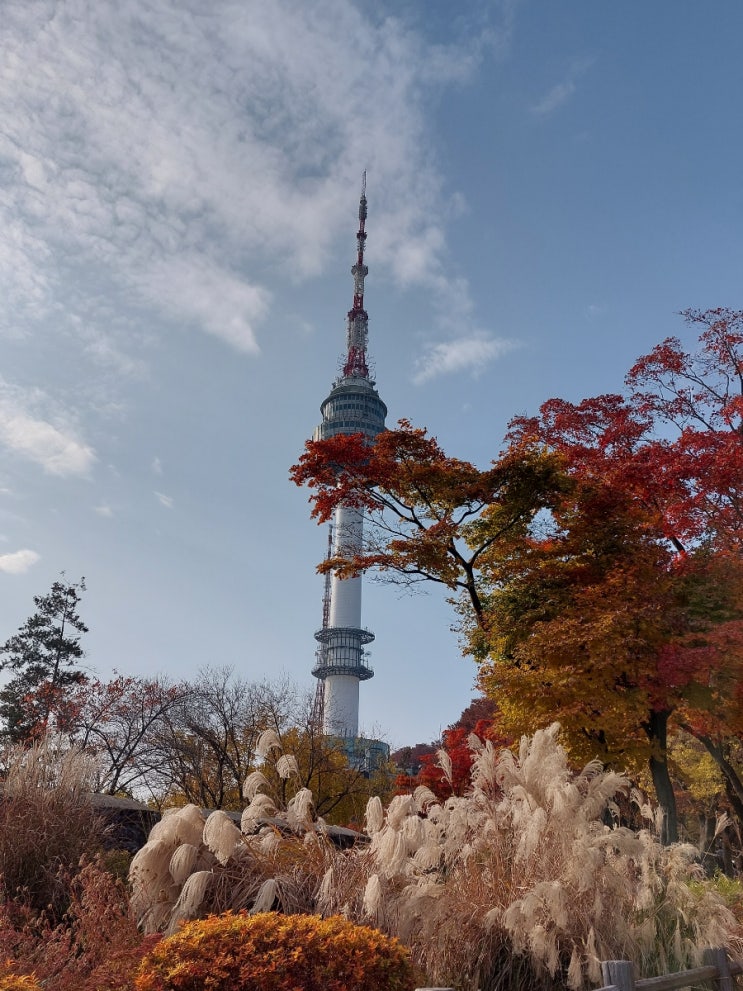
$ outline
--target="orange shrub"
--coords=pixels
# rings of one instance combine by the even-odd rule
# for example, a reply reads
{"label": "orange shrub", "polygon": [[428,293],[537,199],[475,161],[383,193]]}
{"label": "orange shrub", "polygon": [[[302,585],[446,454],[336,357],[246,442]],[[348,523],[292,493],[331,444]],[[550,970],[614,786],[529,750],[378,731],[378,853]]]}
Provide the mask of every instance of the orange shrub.
{"label": "orange shrub", "polygon": [[353,924],[338,916],[325,919],[311,915],[227,913],[188,923],[177,933],[161,941],[143,961],[135,984],[137,991],[202,991],[206,987],[213,991],[319,991],[413,991],[418,976],[409,961],[407,952],[399,942],[373,929]]}

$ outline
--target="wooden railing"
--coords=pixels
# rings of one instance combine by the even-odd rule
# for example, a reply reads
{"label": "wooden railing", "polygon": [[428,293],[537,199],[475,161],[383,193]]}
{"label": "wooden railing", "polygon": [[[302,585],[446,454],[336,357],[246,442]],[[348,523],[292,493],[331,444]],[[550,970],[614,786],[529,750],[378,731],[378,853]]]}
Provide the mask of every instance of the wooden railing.
{"label": "wooden railing", "polygon": [[[597,991],[672,991],[697,985],[714,983],[717,991],[736,991],[735,977],[743,972],[743,966],[739,963],[730,961],[724,948],[712,948],[704,951],[704,965],[693,969],[656,977],[635,980],[633,964],[629,961],[619,960],[604,961],[601,965],[602,978],[606,984]],[[454,991],[454,988],[420,988],[415,991]]]}
{"label": "wooden railing", "polygon": [[743,973],[743,968],[740,963],[730,961],[724,948],[711,948],[704,951],[704,965],[693,969],[656,977],[635,980],[633,964],[629,961],[617,960],[604,961],[601,965],[602,975],[605,985],[598,991],[669,991],[704,984],[714,983],[718,991],[736,991],[734,977]]}

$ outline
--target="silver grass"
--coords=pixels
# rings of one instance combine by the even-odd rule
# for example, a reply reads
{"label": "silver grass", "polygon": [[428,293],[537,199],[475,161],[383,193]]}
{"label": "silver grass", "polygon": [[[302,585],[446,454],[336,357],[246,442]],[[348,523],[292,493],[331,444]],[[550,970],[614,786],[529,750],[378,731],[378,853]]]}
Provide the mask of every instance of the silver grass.
{"label": "silver grass", "polygon": [[259,841],[259,848],[264,855],[269,855],[275,852],[280,848],[282,840],[281,834],[275,829],[271,828],[267,828],[261,831]]}
{"label": "silver grass", "polygon": [[249,833],[254,831],[257,825],[261,820],[274,817],[277,812],[273,799],[269,796],[262,793],[257,793],[253,798],[250,803],[243,812],[241,818],[241,829],[243,833]]}
{"label": "silver grass", "polygon": [[253,799],[262,787],[270,787],[268,780],[260,770],[256,770],[247,776],[243,783],[242,792],[243,797],[249,801]]}
{"label": "silver grass", "polygon": [[275,730],[267,729],[261,733],[256,744],[255,752],[258,757],[265,759],[272,749],[284,750],[279,737]]}
{"label": "silver grass", "polygon": [[413,793],[413,798],[416,812],[425,812],[428,807],[439,802],[433,791],[424,785],[421,785],[416,787]]}
{"label": "silver grass", "polygon": [[185,844],[181,845],[176,849],[171,858],[169,864],[169,872],[175,884],[184,884],[192,872],[194,866],[198,858],[199,852],[198,848],[191,844]]}
{"label": "silver grass", "polygon": [[200,871],[191,875],[183,886],[180,896],[174,906],[171,913],[167,932],[171,933],[175,931],[181,921],[194,918],[199,914],[207,892],[213,879],[213,873],[206,871]]}
{"label": "silver grass", "polygon": [[290,801],[287,806],[287,820],[291,826],[306,826],[311,824],[312,820],[312,810],[314,806],[314,801],[312,793],[308,788],[301,788]]}
{"label": "silver grass", "polygon": [[426,840],[426,830],[422,819],[415,815],[410,815],[402,822],[400,830],[405,839],[407,854],[414,854],[417,850]]}
{"label": "silver grass", "polygon": [[161,839],[173,843],[190,843],[197,846],[200,842],[205,822],[205,818],[200,809],[194,804],[190,804],[183,807],[167,809],[160,820],[151,830],[149,836],[149,841]]}
{"label": "silver grass", "polygon": [[[367,920],[404,940],[433,983],[453,984],[465,991],[487,986],[496,970],[500,984],[545,991],[549,974],[575,991],[601,982],[599,960],[608,958],[635,959],[642,975],[696,964],[697,946],[735,944],[735,921],[714,890],[688,886],[697,873],[689,847],[662,848],[649,829],[638,834],[605,825],[601,818],[626,780],[590,764],[574,775],[554,726],[522,741],[518,755],[497,753],[488,740],[474,756],[472,784],[467,794],[439,803],[418,795],[395,798],[384,818],[381,803],[368,803],[367,820],[371,843],[340,852],[313,831],[309,845],[269,827],[243,841],[246,856],[215,864],[205,912],[252,905],[265,882],[275,880],[284,910],[342,914],[356,921]],[[137,910],[150,929],[166,926],[178,894],[166,871],[173,852],[171,835],[161,846],[166,874],[156,850],[140,862]],[[203,849],[192,871],[210,854]],[[289,813],[296,820],[296,802]]]}
{"label": "silver grass", "polygon": [[388,828],[375,835],[372,844],[372,849],[379,872],[386,877],[392,877],[401,872],[407,858],[407,847],[405,839],[399,831]]}
{"label": "silver grass", "polygon": [[380,797],[374,796],[367,802],[365,814],[365,822],[367,833],[371,835],[379,831],[382,827],[384,823],[384,811]]}
{"label": "silver grass", "polygon": [[317,903],[321,914],[324,914],[325,907],[330,903],[335,883],[335,874],[332,866],[328,868],[323,876],[317,895]]}
{"label": "silver grass", "polygon": [[399,829],[406,816],[415,811],[415,804],[412,795],[396,795],[391,801],[386,814],[386,822],[389,827],[393,829]]}
{"label": "silver grass", "polygon": [[272,910],[278,894],[278,885],[275,879],[269,877],[261,886],[257,894],[254,902],[250,910],[250,914],[256,914],[262,912],[268,912]]}
{"label": "silver grass", "polygon": [[425,872],[439,868],[441,864],[442,854],[441,848],[437,843],[427,842],[416,850],[413,856],[413,863],[416,868]]}
{"label": "silver grass", "polygon": [[243,845],[243,839],[241,831],[235,825],[231,818],[223,810],[216,810],[209,815],[203,828],[203,841],[216,857],[221,864],[226,864]]}
{"label": "silver grass", "polygon": [[583,985],[583,973],[581,957],[577,947],[573,945],[573,948],[567,972],[567,981],[568,987],[575,991],[580,991]]}
{"label": "silver grass", "polygon": [[451,758],[447,752],[442,748],[437,751],[437,758],[436,765],[441,769],[446,780],[451,786],[453,782],[453,770]]}
{"label": "silver grass", "polygon": [[362,911],[363,915],[376,919],[382,902],[382,888],[379,876],[373,873],[368,879],[365,889],[362,906]]}
{"label": "silver grass", "polygon": [[299,769],[296,757],[290,754],[284,754],[276,761],[276,771],[281,779],[286,780],[292,776],[299,777]]}
{"label": "silver grass", "polygon": [[593,925],[591,925],[585,943],[585,956],[587,967],[587,975],[588,979],[592,984],[597,985],[601,982],[602,976],[599,956],[596,944],[596,938]]}

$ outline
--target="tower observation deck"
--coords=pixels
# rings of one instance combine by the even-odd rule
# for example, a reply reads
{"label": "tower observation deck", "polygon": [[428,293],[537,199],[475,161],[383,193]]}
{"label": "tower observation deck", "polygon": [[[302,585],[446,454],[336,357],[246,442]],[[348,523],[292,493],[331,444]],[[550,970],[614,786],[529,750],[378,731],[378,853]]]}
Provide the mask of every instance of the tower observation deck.
{"label": "tower observation deck", "polygon": [[[325,594],[322,627],[315,634],[318,645],[312,674],[319,679],[318,696],[322,693],[321,704],[315,708],[322,713],[322,726],[324,734],[350,739],[358,737],[359,683],[374,676],[364,648],[374,640],[374,635],[361,625],[362,577],[340,579],[332,572]],[[347,316],[346,350],[341,371],[321,406],[322,422],[314,431],[313,440],[323,440],[341,434],[361,433],[371,440],[385,428],[386,406],[380,398],[370,377],[367,360],[368,316],[364,308],[364,282],[368,269],[364,262],[367,204],[365,192],[366,178],[364,173],[360,203],[356,261],[351,270],[354,281],[353,305]],[[335,511],[332,527],[331,549],[334,556],[351,557],[363,549],[363,510],[342,504]]]}

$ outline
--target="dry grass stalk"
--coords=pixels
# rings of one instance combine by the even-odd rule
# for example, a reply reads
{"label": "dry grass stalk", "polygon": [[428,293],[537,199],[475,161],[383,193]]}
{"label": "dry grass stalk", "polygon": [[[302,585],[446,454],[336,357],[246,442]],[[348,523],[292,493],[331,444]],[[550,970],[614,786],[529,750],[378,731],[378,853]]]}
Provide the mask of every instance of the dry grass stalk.
{"label": "dry grass stalk", "polygon": [[0,892],[11,898],[22,892],[22,896],[33,909],[48,911],[55,918],[65,911],[68,898],[67,886],[61,881],[61,873],[75,870],[83,855],[93,856],[100,848],[105,832],[104,824],[92,806],[90,800],[94,769],[86,755],[73,748],[61,748],[57,740],[47,736],[26,747],[19,745],[7,749],[0,758],[5,777],[0,802]]}

